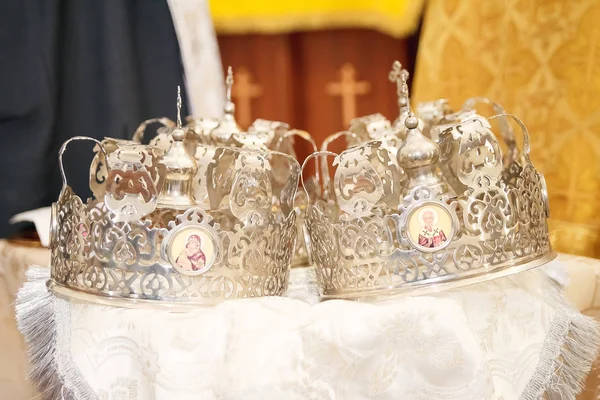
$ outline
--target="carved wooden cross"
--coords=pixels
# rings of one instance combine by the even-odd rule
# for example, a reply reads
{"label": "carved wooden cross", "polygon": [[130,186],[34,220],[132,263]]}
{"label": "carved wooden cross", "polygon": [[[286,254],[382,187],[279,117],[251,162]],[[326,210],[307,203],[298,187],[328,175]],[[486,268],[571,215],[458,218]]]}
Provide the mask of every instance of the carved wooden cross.
{"label": "carved wooden cross", "polygon": [[262,86],[252,83],[252,75],[245,67],[239,67],[235,73],[235,84],[232,89],[232,95],[236,100],[237,119],[239,124],[244,128],[247,128],[252,122],[252,99],[260,97],[263,91]]}
{"label": "carved wooden cross", "polygon": [[366,81],[356,81],[356,71],[352,64],[346,63],[341,67],[340,72],[341,81],[337,82],[331,82],[327,84],[325,90],[328,95],[335,96],[341,96],[342,106],[342,117],[345,127],[349,126],[351,120],[356,117],[356,96],[369,93],[370,89],[370,84]]}

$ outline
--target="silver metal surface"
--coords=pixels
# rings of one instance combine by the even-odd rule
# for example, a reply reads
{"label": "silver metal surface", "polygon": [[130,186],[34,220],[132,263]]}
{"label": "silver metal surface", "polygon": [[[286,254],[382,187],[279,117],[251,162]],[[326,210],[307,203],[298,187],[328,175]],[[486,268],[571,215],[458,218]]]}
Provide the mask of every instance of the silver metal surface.
{"label": "silver metal surface", "polygon": [[[310,194],[306,217],[312,255],[316,265],[318,281],[324,298],[360,298],[431,290],[485,280],[539,266],[554,258],[549,239],[547,222],[548,206],[543,176],[536,171],[529,158],[529,135],[523,123],[512,115],[502,114],[489,119],[515,120],[523,133],[522,149],[518,149],[511,130],[501,125],[501,134],[495,135],[489,122],[471,110],[462,114],[454,123],[447,121],[457,117],[446,115],[439,120],[448,124],[435,141],[423,135],[419,120],[414,117],[407,102],[405,123],[407,135],[398,148],[392,149],[382,140],[372,140],[353,146],[340,154],[324,151],[315,153],[304,162],[316,158],[335,170],[332,185],[323,173],[320,184],[325,188],[319,195]],[[497,137],[507,140],[511,157],[503,157]]]}
{"label": "silver metal surface", "polygon": [[[83,137],[74,138],[64,144],[59,154],[64,185],[58,200],[53,206],[51,226],[52,287],[58,291],[118,300],[165,302],[193,304],[213,304],[227,299],[285,294],[299,227],[296,222],[298,212],[294,204],[300,176],[300,166],[292,156],[276,151],[213,146],[194,141],[194,158],[189,153],[185,142],[190,131],[183,129],[179,117],[175,128],[167,132],[173,143],[165,150],[155,146],[108,138],[101,142]],[[76,195],[68,185],[62,166],[62,155],[70,141],[83,139],[94,141],[96,154],[90,169],[90,183],[95,197],[85,201]],[[278,165],[281,170],[274,174],[273,165]]]}
{"label": "silver metal surface", "polygon": [[[185,149],[196,159],[198,166],[194,179],[196,183],[192,186],[192,196],[196,204],[205,207],[209,202],[206,183],[208,166],[203,160],[211,159],[215,153],[216,147],[234,147],[264,151],[271,150],[284,153],[296,158],[294,144],[296,137],[306,141],[317,151],[316,144],[308,132],[292,129],[286,123],[261,119],[254,121],[247,131],[243,132],[236,122],[234,117],[235,105],[232,100],[232,90],[234,82],[233,71],[229,66],[226,81],[226,102],[224,108],[224,117],[220,120],[209,118],[187,118],[187,124],[182,128],[185,133]],[[162,164],[185,158],[180,145],[174,157],[168,156],[173,142],[173,132],[177,124],[166,117],[150,119],[141,124],[135,132],[132,140],[137,143],[141,143],[144,137],[144,133],[150,124],[159,122],[162,126],[157,130],[157,134],[149,141],[151,146],[161,149],[168,154],[163,159]],[[172,206],[177,203],[179,208],[188,207],[193,201],[189,199],[187,182],[188,172],[177,173],[173,167],[168,175],[161,178],[167,181],[161,185],[163,191],[159,207]],[[298,229],[301,238],[305,237],[304,217],[306,205],[304,193],[299,191],[295,200]],[[294,259],[294,266],[306,265],[311,263],[306,241],[298,239]],[[271,168],[274,179],[281,183],[288,179],[287,160],[274,159]],[[308,185],[316,189],[315,178]],[[99,194],[103,187],[98,187],[95,191]],[[100,167],[94,165],[94,171]],[[101,168],[102,163],[97,162]]]}
{"label": "silver metal surface", "polygon": [[212,140],[215,145],[229,145],[233,135],[240,133],[241,130],[235,119],[235,105],[232,101],[232,87],[234,83],[233,72],[231,66],[228,67],[228,71],[225,83],[226,83],[226,100],[224,110],[224,115],[218,126],[211,130],[210,135]]}
{"label": "silver metal surface", "polygon": [[162,170],[163,178],[161,189],[158,198],[157,208],[188,209],[196,204],[194,197],[193,187],[194,179],[198,170],[198,163],[194,157],[188,153],[184,143],[186,132],[182,129],[181,116],[181,109],[182,103],[179,86],[178,88],[177,105],[177,126],[171,133],[172,141],[171,146],[158,163]]}

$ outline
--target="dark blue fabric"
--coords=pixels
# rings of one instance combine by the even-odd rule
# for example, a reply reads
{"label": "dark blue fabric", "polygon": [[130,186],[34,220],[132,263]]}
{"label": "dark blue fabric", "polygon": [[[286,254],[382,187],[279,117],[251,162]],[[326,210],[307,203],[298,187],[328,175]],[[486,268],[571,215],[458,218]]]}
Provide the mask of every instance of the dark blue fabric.
{"label": "dark blue fabric", "polygon": [[[0,8],[0,172],[0,238],[10,235],[24,226],[9,226],[8,219],[16,213],[48,205],[57,198],[61,185],[57,159],[58,150],[63,142],[72,136],[83,135],[100,139],[106,136],[129,138],[139,123],[146,119],[159,116],[175,117],[176,85],[183,87],[183,70],[178,43],[166,0],[1,0]],[[88,194],[88,175],[92,144],[74,144],[65,155],[66,171],[70,185],[84,197]]]}

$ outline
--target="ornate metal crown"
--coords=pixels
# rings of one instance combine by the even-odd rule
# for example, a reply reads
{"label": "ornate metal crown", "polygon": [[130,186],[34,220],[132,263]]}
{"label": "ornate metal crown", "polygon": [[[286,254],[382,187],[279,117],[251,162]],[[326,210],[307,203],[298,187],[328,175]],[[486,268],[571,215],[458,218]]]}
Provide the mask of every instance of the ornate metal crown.
{"label": "ornate metal crown", "polygon": [[[53,206],[51,249],[52,253],[51,284],[56,291],[80,292],[112,298],[210,304],[226,299],[284,294],[286,290],[297,230],[294,203],[301,168],[295,159],[281,152],[205,145],[192,136],[188,142],[179,115],[181,100],[178,95],[178,118],[174,129],[169,130],[166,145],[144,145],[136,142],[108,138],[101,142],[79,136],[64,143],[59,155],[64,185],[58,200]],[[80,139],[93,140],[96,144],[96,155],[91,165],[90,186],[94,196],[85,202],[70,189],[62,168],[62,156],[69,142]],[[273,165],[279,166],[276,174]]]}
{"label": "ornate metal crown", "polygon": [[[401,115],[395,124],[382,124],[378,115],[355,121],[353,131],[344,134],[355,139],[356,144],[340,154],[323,151],[311,155],[304,164],[314,157],[329,160],[336,169],[331,183],[326,172],[322,174],[323,189],[320,196],[311,196],[307,214],[307,225],[319,283],[324,297],[355,298],[437,288],[439,283],[467,284],[539,266],[554,258],[549,241],[547,223],[549,209],[544,177],[536,171],[529,158],[529,137],[525,126],[516,118],[505,114],[493,118],[513,118],[522,129],[523,138],[522,149],[518,149],[511,130],[503,129],[502,135],[509,150],[504,157],[488,120],[468,108],[453,115],[442,100],[422,105],[424,121],[413,116],[408,100],[407,74],[397,62],[391,76],[398,81],[406,101],[401,103]],[[369,127],[374,123],[384,127],[377,132],[385,132],[379,140],[371,140],[373,131],[365,128],[363,137],[355,126]],[[396,148],[387,139],[390,135],[395,137]],[[424,135],[426,129],[435,140]],[[405,129],[397,127],[400,120]]]}
{"label": "ornate metal crown", "polygon": [[[294,140],[298,138],[308,142],[314,151],[318,151],[316,144],[308,132],[296,129],[291,129],[289,125],[283,122],[260,119],[255,120],[245,133],[235,120],[235,105],[232,99],[232,90],[234,82],[233,71],[229,66],[225,81],[226,87],[226,101],[222,119],[188,117],[186,125],[182,128],[186,133],[185,145],[189,152],[197,158],[213,157],[217,147],[223,146],[264,151],[270,150],[284,153],[297,158],[294,148]],[[298,190],[294,201],[297,218],[297,228],[300,239],[296,241],[296,246],[293,259],[294,266],[303,266],[311,263],[307,245],[308,239],[304,222],[304,217],[307,201],[304,191]],[[162,125],[157,131],[157,135],[150,140],[149,144],[166,151],[170,148],[172,141],[171,133],[177,124],[165,116],[144,121],[135,131],[132,140],[137,143],[142,143],[145,132],[150,124],[155,123]],[[287,161],[280,163],[275,159],[271,165],[273,173],[279,181],[288,179],[288,173],[285,169]],[[309,184],[312,188],[317,186],[313,178]],[[203,174],[205,170],[200,170],[198,174]]]}

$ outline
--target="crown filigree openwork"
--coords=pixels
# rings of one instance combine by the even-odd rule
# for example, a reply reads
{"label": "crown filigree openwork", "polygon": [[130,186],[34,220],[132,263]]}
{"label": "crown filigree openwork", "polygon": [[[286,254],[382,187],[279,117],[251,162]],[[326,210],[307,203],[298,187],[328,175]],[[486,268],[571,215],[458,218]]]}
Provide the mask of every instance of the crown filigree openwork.
{"label": "crown filigree openwork", "polygon": [[[248,128],[245,133],[235,120],[235,105],[232,99],[232,90],[234,83],[233,69],[229,67],[225,81],[226,85],[226,100],[222,119],[188,117],[186,126],[181,127],[186,134],[184,142],[186,148],[198,161],[197,179],[201,180],[205,177],[207,165],[201,161],[213,157],[217,147],[230,147],[280,152],[297,158],[294,148],[294,143],[297,138],[308,142],[314,151],[318,151],[316,144],[308,132],[291,128],[288,124],[282,122],[257,119]],[[149,140],[150,147],[165,151],[169,149],[173,142],[171,133],[176,128],[176,123],[165,117],[146,120],[136,130],[131,141],[138,143],[143,141],[145,132],[150,125],[155,124],[160,125],[155,136]],[[297,229],[300,240],[296,241],[296,248],[293,260],[295,266],[303,266],[311,263],[310,257],[307,246],[307,238],[306,229],[303,223],[306,205],[306,197],[303,191],[297,191],[297,196],[295,200],[297,219]],[[274,178],[280,182],[287,180],[286,161],[273,160],[271,165]],[[195,197],[200,201],[207,198],[204,185],[195,186]],[[112,139],[104,140],[102,145],[114,147]],[[312,186],[316,187],[313,179]]]}
{"label": "crown filigree openwork", "polygon": [[[312,158],[322,159],[320,164],[335,170],[331,182],[328,173],[321,174],[323,189],[319,195],[312,195],[307,210],[307,226],[319,284],[324,297],[354,298],[439,289],[441,284],[463,285],[540,266],[554,258],[549,241],[547,222],[549,208],[544,178],[535,169],[529,158],[529,137],[525,126],[515,117],[503,114],[487,119],[476,114],[469,103],[460,113],[451,113],[442,100],[433,104],[435,120],[420,120],[414,116],[407,101],[404,138],[398,139],[399,147],[390,146],[385,137],[356,145],[339,154],[323,151],[311,155],[304,165]],[[492,119],[500,121],[500,134],[509,150],[504,156],[490,123]],[[512,118],[520,126],[523,136],[521,150],[517,145],[508,121]],[[438,129],[434,139],[426,136],[422,131]]]}
{"label": "crown filigree openwork", "polygon": [[[282,295],[286,290],[298,229],[296,224],[297,212],[294,205],[301,167],[293,157],[277,151],[211,146],[197,143],[193,157],[189,152],[185,131],[178,120],[174,128],[169,130],[169,147],[106,138],[101,142],[94,140],[96,153],[91,169],[90,181],[93,197],[85,201],[71,191],[63,171],[64,185],[58,200],[53,206],[51,251],[52,255],[52,285],[55,289],[102,296],[113,299],[148,300],[187,303],[210,304],[228,299],[276,295]],[[60,150],[60,159],[70,140],[93,139],[78,137],[67,141]]]}

